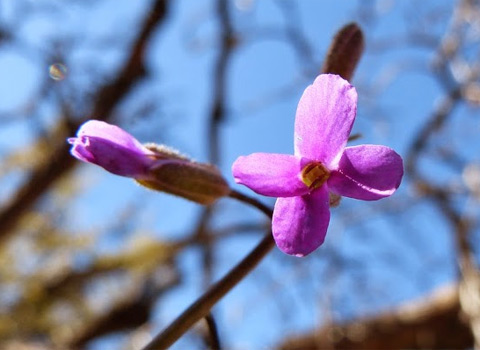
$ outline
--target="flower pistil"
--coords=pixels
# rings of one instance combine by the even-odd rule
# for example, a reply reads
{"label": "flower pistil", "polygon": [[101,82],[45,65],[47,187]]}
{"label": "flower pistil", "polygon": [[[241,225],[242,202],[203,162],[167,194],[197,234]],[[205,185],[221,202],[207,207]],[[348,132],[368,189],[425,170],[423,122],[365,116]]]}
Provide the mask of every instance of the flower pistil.
{"label": "flower pistil", "polygon": [[300,174],[301,181],[311,190],[313,190],[323,185],[327,181],[330,176],[329,170],[320,162],[311,162],[305,166],[302,170]]}

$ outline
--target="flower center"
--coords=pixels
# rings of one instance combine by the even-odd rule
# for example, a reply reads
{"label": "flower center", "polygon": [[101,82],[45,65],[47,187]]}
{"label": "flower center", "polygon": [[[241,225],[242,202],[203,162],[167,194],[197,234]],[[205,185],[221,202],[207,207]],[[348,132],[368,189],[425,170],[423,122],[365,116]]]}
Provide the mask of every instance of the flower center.
{"label": "flower center", "polygon": [[325,183],[329,179],[330,173],[326,167],[322,163],[318,162],[312,162],[303,168],[301,172],[301,180],[309,189],[313,190],[319,187]]}

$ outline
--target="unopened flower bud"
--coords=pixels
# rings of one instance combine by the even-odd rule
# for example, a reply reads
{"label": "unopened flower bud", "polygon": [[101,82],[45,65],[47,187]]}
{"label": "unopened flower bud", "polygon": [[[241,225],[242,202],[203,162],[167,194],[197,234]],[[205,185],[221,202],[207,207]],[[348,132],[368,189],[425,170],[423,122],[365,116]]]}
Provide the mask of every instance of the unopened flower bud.
{"label": "unopened flower bud", "polygon": [[71,151],[72,155],[85,162],[96,164],[114,174],[133,178],[140,184],[149,188],[179,196],[203,204],[210,204],[219,198],[227,195],[231,190],[217,168],[212,165],[194,162],[176,151],[164,146],[160,146],[152,144],[142,145],[134,137],[118,127],[101,121],[92,120],[82,125],[77,133],[77,137],[69,138],[68,142],[73,145]]}
{"label": "unopened flower bud", "polygon": [[360,59],[364,49],[364,37],[361,29],[356,23],[350,23],[339,30],[335,36],[332,42],[322,69],[323,73],[337,74],[347,80],[351,80],[355,69]]}

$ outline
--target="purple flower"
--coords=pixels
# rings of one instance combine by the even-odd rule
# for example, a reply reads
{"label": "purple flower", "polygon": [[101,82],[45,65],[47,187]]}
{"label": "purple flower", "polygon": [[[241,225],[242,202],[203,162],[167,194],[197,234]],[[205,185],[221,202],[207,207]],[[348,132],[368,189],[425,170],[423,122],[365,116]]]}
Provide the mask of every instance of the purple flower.
{"label": "purple flower", "polygon": [[273,235],[278,247],[285,253],[298,256],[304,256],[312,252],[324,242],[330,218],[329,193],[364,200],[376,200],[392,195],[400,184],[403,173],[403,163],[401,157],[389,147],[374,145],[346,146],[356,115],[357,94],[354,87],[337,75],[324,74],[317,77],[313,84],[306,89],[298,104],[295,123],[294,155],[259,153],[239,157],[231,167],[236,182],[245,185],[261,195],[278,197],[274,209],[272,227]]}
{"label": "purple flower", "polygon": [[148,169],[155,161],[155,153],[148,149],[137,141],[134,137],[119,127],[97,120],[90,120],[82,125],[77,133],[77,137],[68,138],[68,142],[73,145],[71,150],[71,154],[84,162],[93,163],[102,167],[108,171],[117,175],[136,178],[141,178],[146,176]]}

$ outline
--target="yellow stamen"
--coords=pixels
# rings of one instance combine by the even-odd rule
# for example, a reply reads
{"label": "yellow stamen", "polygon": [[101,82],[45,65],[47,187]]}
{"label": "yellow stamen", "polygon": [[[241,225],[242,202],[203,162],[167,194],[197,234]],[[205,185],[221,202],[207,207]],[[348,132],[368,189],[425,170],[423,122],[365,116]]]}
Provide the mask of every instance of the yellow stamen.
{"label": "yellow stamen", "polygon": [[304,184],[312,190],[317,188],[324,184],[328,180],[330,173],[326,167],[322,163],[318,162],[312,162],[303,168],[301,172],[301,179]]}

